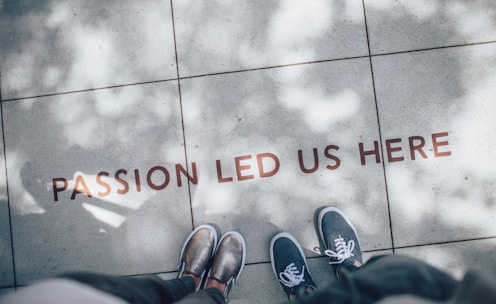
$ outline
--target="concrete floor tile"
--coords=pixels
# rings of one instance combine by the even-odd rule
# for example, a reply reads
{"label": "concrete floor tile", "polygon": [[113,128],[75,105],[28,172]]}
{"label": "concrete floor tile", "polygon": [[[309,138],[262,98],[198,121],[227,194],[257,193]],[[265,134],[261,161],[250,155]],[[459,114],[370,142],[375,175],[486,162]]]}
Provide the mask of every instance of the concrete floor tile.
{"label": "concrete floor tile", "polygon": [[359,142],[370,144],[379,137],[372,91],[368,59],[353,60],[195,78],[181,81],[183,108],[188,160],[196,164],[198,174],[196,184],[192,185],[193,215],[196,225],[207,222],[216,223],[223,231],[238,230],[246,237],[248,249],[247,263],[269,261],[268,245],[273,235],[280,231],[288,231],[295,236],[312,256],[318,244],[314,226],[314,216],[317,208],[329,205],[337,206],[347,213],[363,237],[364,250],[391,248],[390,233],[382,164],[360,165]]}
{"label": "concrete floor tile", "polygon": [[0,287],[13,286],[14,284],[14,273],[12,252],[11,239],[9,220],[8,206],[7,202],[2,200],[0,203],[0,269]]}
{"label": "concrete floor tile", "polygon": [[22,0],[3,5],[0,11],[0,49],[2,84],[2,99],[7,99],[56,93],[125,84],[174,78],[177,77],[170,2],[165,0],[126,1],[89,3],[81,0],[65,2],[41,1],[36,2]]}
{"label": "concrete floor tile", "polygon": [[238,280],[229,295],[228,302],[232,304],[257,303],[274,303],[283,302],[285,299],[285,295],[275,278],[270,263],[264,263],[260,264],[246,265],[243,270]]}
{"label": "concrete floor tile", "polygon": [[165,279],[175,278],[182,243],[195,225],[215,223],[221,231],[238,230],[247,240],[247,264],[230,297],[232,303],[284,302],[286,297],[272,272],[268,247],[272,236],[281,231],[291,232],[302,245],[317,283],[322,287],[333,281],[327,259],[321,256],[314,222],[318,207],[337,206],[347,214],[358,230],[365,261],[374,255],[394,252],[424,259],[458,276],[469,267],[480,266],[496,273],[496,263],[491,253],[496,244],[495,199],[496,165],[494,161],[496,119],[496,3],[490,0],[446,1],[367,0],[363,1],[239,1],[221,0],[201,4],[192,0],[155,0],[88,3],[84,1],[0,1],[0,90],[2,123],[0,147],[0,293],[50,275],[79,270],[131,276],[154,273]]}
{"label": "concrete floor tile", "polygon": [[2,299],[2,297],[14,292],[15,292],[15,288],[0,288],[0,302]]}
{"label": "concrete floor tile", "polygon": [[[6,171],[5,164],[3,140],[0,143],[0,274],[1,272],[0,281],[0,287],[10,286],[14,286],[14,280],[13,263],[11,241],[10,222],[8,206],[7,184],[6,179]],[[0,126],[0,134],[3,134],[1,124]]]}
{"label": "concrete floor tile", "polygon": [[364,263],[365,263],[371,258],[375,256],[384,255],[393,254],[393,253],[392,249],[383,249],[385,250],[381,250],[370,252],[364,252],[363,255],[363,259]]}
{"label": "concrete floor tile", "polygon": [[395,246],[406,246],[496,236],[496,214],[495,193],[496,169],[493,152],[496,148],[496,123],[494,119],[496,91],[496,44],[489,44],[378,57],[373,58],[375,81],[385,160],[393,232]]}
{"label": "concrete floor tile", "polygon": [[126,275],[166,272],[175,270],[183,242],[192,228],[188,188],[177,184],[176,166],[185,167],[185,161],[177,84],[173,82],[161,83],[70,94],[3,103],[3,108],[9,189],[17,280],[20,285],[44,276],[69,271],[83,270]]}
{"label": "concrete floor tile", "polygon": [[396,249],[396,253],[409,255],[425,261],[429,264],[441,269],[449,273],[458,279],[461,279],[466,271],[472,269],[479,269],[487,272],[496,275],[496,257],[494,254],[494,248],[496,248],[496,238],[466,241],[451,243]]}
{"label": "concrete floor tile", "polygon": [[173,3],[180,76],[188,76],[287,64],[357,56],[363,56],[368,54],[362,3],[358,1],[313,1],[309,3],[298,1],[232,1],[228,0],[199,3],[181,0]]}
{"label": "concrete floor tile", "polygon": [[365,4],[371,53],[373,54],[405,51],[481,42],[496,41],[496,5],[494,1],[490,0],[462,1],[428,1],[388,0],[383,1],[365,0]]}

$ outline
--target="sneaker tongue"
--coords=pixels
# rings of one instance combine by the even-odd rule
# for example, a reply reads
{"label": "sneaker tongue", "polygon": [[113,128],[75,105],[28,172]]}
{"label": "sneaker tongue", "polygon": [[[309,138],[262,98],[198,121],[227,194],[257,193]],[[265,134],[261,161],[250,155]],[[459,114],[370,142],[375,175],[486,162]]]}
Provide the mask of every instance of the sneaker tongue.
{"label": "sneaker tongue", "polygon": [[302,261],[298,260],[293,262],[296,267],[297,268],[300,273],[301,271],[305,265],[306,264]]}

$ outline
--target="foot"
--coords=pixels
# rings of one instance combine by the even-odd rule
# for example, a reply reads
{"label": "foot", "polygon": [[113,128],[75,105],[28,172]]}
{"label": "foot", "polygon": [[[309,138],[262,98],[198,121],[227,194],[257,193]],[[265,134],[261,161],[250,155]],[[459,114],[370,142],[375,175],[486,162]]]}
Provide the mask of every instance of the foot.
{"label": "foot", "polygon": [[305,256],[303,250],[295,238],[290,234],[285,231],[274,236],[270,244],[270,253],[272,268],[277,279],[287,295],[289,300],[293,301],[302,295],[310,293],[316,290],[316,285],[309,271]]}
{"label": "foot", "polygon": [[361,248],[356,231],[349,219],[344,214],[341,210],[333,207],[327,207],[319,212],[318,221],[319,236],[321,241],[325,247],[325,253],[329,258],[329,263],[333,266],[334,274],[338,279],[343,268],[352,271],[358,269],[363,264]]}
{"label": "foot", "polygon": [[207,276],[207,282],[205,288],[215,287],[215,288],[219,289],[226,299],[232,287],[237,280],[244,266],[246,257],[246,248],[245,241],[242,235],[235,231],[231,231],[224,234],[219,242],[211,268]]}
{"label": "foot", "polygon": [[216,230],[213,226],[206,224],[197,227],[190,233],[185,242],[182,249],[180,263],[178,267],[179,270],[178,277],[191,276],[195,279],[195,290],[199,290],[205,275],[207,268],[214,253],[217,242],[217,234]]}

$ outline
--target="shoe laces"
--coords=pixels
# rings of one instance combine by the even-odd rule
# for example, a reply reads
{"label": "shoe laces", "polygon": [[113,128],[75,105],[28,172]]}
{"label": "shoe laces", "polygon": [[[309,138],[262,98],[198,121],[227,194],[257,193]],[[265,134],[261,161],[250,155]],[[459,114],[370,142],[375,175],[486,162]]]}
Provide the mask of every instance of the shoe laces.
{"label": "shoe laces", "polygon": [[347,242],[339,234],[338,238],[334,239],[334,243],[336,248],[336,252],[333,251],[329,249],[325,250],[325,254],[329,257],[331,258],[329,264],[340,264],[345,260],[355,255],[353,253],[355,243],[352,239]]}
{"label": "shoe laces", "polygon": [[302,266],[302,268],[301,273],[293,262],[286,267],[284,271],[279,273],[279,281],[286,286],[290,288],[293,287],[298,286],[300,283],[305,281],[304,278],[304,274],[305,266]]}

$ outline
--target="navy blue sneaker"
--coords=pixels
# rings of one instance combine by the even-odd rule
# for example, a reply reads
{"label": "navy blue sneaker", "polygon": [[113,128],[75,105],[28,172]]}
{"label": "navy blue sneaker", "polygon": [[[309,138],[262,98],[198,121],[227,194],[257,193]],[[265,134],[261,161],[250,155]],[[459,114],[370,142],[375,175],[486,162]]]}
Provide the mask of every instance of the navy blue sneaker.
{"label": "navy blue sneaker", "polygon": [[280,284],[286,293],[290,301],[316,290],[316,285],[310,273],[303,250],[295,238],[290,234],[286,232],[281,232],[273,237],[270,244],[270,252],[271,262],[274,273]]}
{"label": "navy blue sneaker", "polygon": [[350,221],[341,210],[333,207],[326,207],[319,212],[318,219],[318,225],[320,241],[325,245],[325,253],[329,258],[329,263],[333,266],[334,274],[338,279],[343,267],[349,271],[353,271],[361,267],[363,263],[360,243],[355,229]]}

